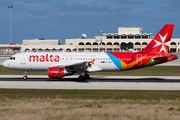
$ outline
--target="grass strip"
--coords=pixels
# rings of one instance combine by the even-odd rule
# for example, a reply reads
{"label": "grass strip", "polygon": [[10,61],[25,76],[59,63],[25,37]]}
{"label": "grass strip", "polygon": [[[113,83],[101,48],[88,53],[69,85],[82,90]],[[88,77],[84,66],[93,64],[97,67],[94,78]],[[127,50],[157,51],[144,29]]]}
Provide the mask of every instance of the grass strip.
{"label": "grass strip", "polygon": [[180,99],[180,91],[165,91],[147,90],[66,90],[48,89],[0,89],[0,98],[2,99],[5,97],[7,97],[11,99],[26,98],[30,99],[33,98],[52,98],[71,99],[112,99],[116,100],[120,99],[139,100],[143,99],[148,100],[160,100],[158,99],[173,100]]}

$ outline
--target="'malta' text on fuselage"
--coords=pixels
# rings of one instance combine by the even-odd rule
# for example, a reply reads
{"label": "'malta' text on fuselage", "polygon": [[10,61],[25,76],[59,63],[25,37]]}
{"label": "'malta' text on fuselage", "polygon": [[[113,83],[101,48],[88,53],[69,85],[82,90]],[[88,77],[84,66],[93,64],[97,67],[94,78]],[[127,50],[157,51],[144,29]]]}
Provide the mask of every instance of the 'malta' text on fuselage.
{"label": "'malta' text on fuselage", "polygon": [[47,54],[45,55],[30,55],[29,58],[29,62],[59,62],[59,57],[60,59],[59,55],[54,55],[50,54],[52,55]]}

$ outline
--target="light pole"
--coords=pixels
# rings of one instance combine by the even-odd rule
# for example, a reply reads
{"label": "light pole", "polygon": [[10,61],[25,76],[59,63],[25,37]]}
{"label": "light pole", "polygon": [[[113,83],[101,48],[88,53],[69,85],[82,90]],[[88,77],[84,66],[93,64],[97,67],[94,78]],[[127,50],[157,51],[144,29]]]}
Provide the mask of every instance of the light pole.
{"label": "light pole", "polygon": [[11,50],[11,44],[12,40],[11,33],[11,8],[13,8],[13,6],[8,6],[9,9],[10,7],[10,52]]}
{"label": "light pole", "polygon": [[104,32],[105,31],[101,30],[99,32],[101,35],[101,53],[102,51],[102,35]]}

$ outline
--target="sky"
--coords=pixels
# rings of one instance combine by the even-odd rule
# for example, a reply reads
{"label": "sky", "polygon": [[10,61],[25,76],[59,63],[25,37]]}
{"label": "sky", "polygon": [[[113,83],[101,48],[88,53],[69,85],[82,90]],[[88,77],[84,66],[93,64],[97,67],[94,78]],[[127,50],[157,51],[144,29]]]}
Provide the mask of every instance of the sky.
{"label": "sky", "polygon": [[180,0],[0,0],[0,44],[6,44],[10,43],[10,8],[7,6],[14,6],[11,10],[12,38],[12,43],[17,43],[22,44],[22,39],[34,39],[38,38],[53,39],[58,39],[62,40],[63,45],[65,43],[65,39],[70,38],[74,39],[82,37],[82,33],[86,34],[88,38],[92,38],[95,36],[100,36],[99,31],[102,30],[106,33],[118,33],[118,27],[143,27],[142,33],[153,33],[155,36],[165,24],[175,24],[175,26],[173,34],[173,38],[180,38]]}

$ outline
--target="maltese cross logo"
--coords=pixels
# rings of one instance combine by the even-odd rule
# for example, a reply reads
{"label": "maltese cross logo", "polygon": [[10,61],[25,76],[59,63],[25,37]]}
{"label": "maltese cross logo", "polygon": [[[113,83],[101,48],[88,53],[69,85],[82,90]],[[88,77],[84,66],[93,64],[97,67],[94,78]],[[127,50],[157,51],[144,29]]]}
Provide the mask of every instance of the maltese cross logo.
{"label": "maltese cross logo", "polygon": [[90,61],[90,63],[94,65],[95,58],[94,60]]}
{"label": "maltese cross logo", "polygon": [[[156,43],[156,45],[152,48],[162,45],[160,50],[159,53],[163,51],[166,53],[168,52],[168,48],[170,45],[170,41],[166,42],[165,41],[168,34],[168,33],[163,37],[159,34],[161,41],[161,42],[158,41],[154,39],[154,40]],[[167,46],[168,46],[168,47],[167,48]]]}

